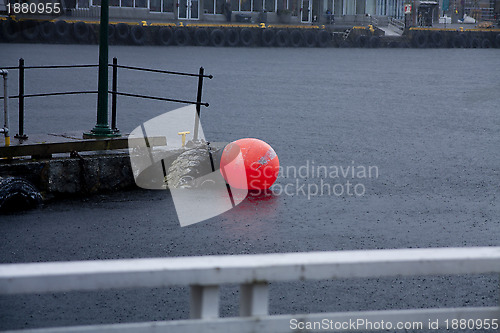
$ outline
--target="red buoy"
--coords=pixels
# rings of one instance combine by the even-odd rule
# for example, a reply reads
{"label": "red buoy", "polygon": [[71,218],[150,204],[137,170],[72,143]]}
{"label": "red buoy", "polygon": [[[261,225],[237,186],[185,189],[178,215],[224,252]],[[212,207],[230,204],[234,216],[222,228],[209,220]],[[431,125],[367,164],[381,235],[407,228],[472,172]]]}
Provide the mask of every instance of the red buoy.
{"label": "red buoy", "polygon": [[230,143],[225,147],[221,158],[220,167],[221,173],[228,184],[232,187],[241,189],[256,190],[264,190],[269,188],[273,185],[277,178],[279,170],[279,160],[277,155],[271,146],[265,142],[254,138],[245,138]]}

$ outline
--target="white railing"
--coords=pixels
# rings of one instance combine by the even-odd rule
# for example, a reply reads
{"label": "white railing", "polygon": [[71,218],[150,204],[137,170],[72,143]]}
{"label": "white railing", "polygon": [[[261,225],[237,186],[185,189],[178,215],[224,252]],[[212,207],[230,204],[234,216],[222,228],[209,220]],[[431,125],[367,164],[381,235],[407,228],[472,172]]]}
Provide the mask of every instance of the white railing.
{"label": "white railing", "polygon": [[[293,315],[268,315],[268,282],[399,276],[500,273],[500,247],[477,247],[473,248],[443,248],[296,253],[253,255],[187,257],[148,259],[108,260],[19,264],[0,264],[0,294],[20,294],[148,287],[190,286],[191,320],[185,320],[40,329],[34,332],[156,332],[181,333],[200,332],[267,332],[271,333],[292,331],[291,320],[295,318],[299,322],[321,321],[325,318],[338,322],[361,319],[369,321],[402,322],[406,321],[428,323],[428,319],[439,320],[440,329],[445,329],[445,319],[486,319],[498,321],[500,317],[500,307],[478,307],[327,313]],[[240,318],[219,318],[219,285],[230,284],[240,284]],[[366,327],[360,327],[360,331],[366,331]]]}

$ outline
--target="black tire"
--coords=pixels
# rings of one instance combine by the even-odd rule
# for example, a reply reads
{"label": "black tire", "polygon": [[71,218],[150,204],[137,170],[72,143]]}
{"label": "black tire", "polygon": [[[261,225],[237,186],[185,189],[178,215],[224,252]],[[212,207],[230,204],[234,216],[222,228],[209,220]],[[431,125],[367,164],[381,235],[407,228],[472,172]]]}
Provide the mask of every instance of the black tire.
{"label": "black tire", "polygon": [[315,47],[317,42],[317,35],[315,30],[306,30],[304,34],[304,43],[306,47]]}
{"label": "black tire", "polygon": [[55,28],[55,24],[52,22],[46,21],[48,22],[44,22],[39,26],[40,34],[41,38],[45,40],[46,41],[52,41],[54,37]]}
{"label": "black tire", "polygon": [[367,36],[363,35],[361,35],[357,37],[354,43],[355,47],[360,47],[362,48],[367,47],[368,43],[368,39]]}
{"label": "black tire", "polygon": [[184,28],[179,28],[174,31],[174,40],[176,45],[181,46],[186,46],[190,44],[190,36],[188,30]]}
{"label": "black tire", "polygon": [[500,48],[500,34],[497,34],[495,38],[495,44],[497,48]]}
{"label": "black tire", "polygon": [[245,28],[240,31],[240,40],[242,45],[246,47],[252,46],[254,43],[254,35],[251,29],[247,28]]}
{"label": "black tire", "polygon": [[418,32],[413,38],[412,40],[415,47],[419,48],[423,48],[427,47],[428,43],[428,35],[424,32]]}
{"label": "black tire", "polygon": [[460,35],[463,41],[463,47],[466,48],[470,48],[471,46],[471,38],[467,35],[465,33],[461,33],[460,32],[459,37]]}
{"label": "black tire", "polygon": [[129,37],[130,33],[130,30],[128,25],[124,23],[119,23],[119,24],[115,26],[115,35],[117,40],[123,41],[127,41]]}
{"label": "black tire", "polygon": [[167,183],[169,188],[193,188],[202,187],[206,184],[200,184],[198,178],[208,174],[212,172],[209,153],[207,147],[197,147],[188,150],[179,155],[169,168],[167,176]]}
{"label": "black tire", "polygon": [[299,47],[303,45],[304,39],[304,37],[301,31],[297,30],[293,30],[290,34],[290,42],[291,46],[295,47]]}
{"label": "black tire", "polygon": [[207,46],[210,42],[210,36],[207,29],[203,28],[197,28],[195,32],[194,37],[196,45],[203,46]]}
{"label": "black tire", "polygon": [[491,48],[492,46],[492,44],[490,40],[486,38],[482,40],[481,45],[482,48]]}
{"label": "black tire", "polygon": [[289,35],[288,31],[284,30],[279,30],[276,34],[276,45],[280,47],[285,47],[289,45],[290,36]]}
{"label": "black tire", "polygon": [[174,37],[173,30],[169,27],[162,27],[158,32],[158,41],[160,45],[168,46],[173,44]]}
{"label": "black tire", "polygon": [[236,29],[227,29],[225,33],[225,41],[228,46],[234,47],[239,45],[240,40],[239,31]]}
{"label": "black tire", "polygon": [[7,41],[13,41],[17,39],[19,35],[20,27],[19,23],[16,21],[11,20],[7,20],[2,22],[2,34]]}
{"label": "black tire", "polygon": [[39,36],[39,27],[37,22],[35,21],[29,20],[27,21],[23,21],[22,24],[22,35],[26,40],[31,41],[35,39]]}
{"label": "black tire", "polygon": [[267,47],[274,46],[275,40],[275,34],[274,30],[268,29],[263,29],[261,35],[261,41],[262,45]]}
{"label": "black tire", "polygon": [[0,177],[0,212],[7,212],[20,211],[34,208],[42,202],[42,197],[38,190],[29,182],[19,177]]}
{"label": "black tire", "polygon": [[390,43],[389,41],[388,47],[391,48],[399,48],[399,43],[396,41],[391,41]]}
{"label": "black tire", "polygon": [[444,39],[442,33],[438,31],[436,31],[432,33],[431,38],[433,43],[435,47],[440,48],[444,45]]}
{"label": "black tire", "polygon": [[55,27],[54,34],[55,38],[59,41],[63,41],[67,39],[70,34],[70,26],[67,22],[63,21],[59,21],[55,22]]}
{"label": "black tire", "polygon": [[224,32],[220,29],[215,29],[211,32],[210,37],[211,46],[212,45],[217,47],[221,47],[225,45],[225,39]]}
{"label": "black tire", "polygon": [[480,48],[481,46],[481,40],[479,38],[475,37],[474,36],[471,40],[470,47],[473,48]]}
{"label": "black tire", "polygon": [[342,41],[339,45],[340,48],[349,48],[353,47],[353,45],[349,40],[346,40]]}
{"label": "black tire", "polygon": [[321,47],[328,47],[331,41],[331,36],[329,32],[325,30],[322,30],[318,32],[317,39],[318,45]]}
{"label": "black tire", "polygon": [[143,27],[138,25],[139,26],[133,26],[130,32],[130,37],[133,44],[138,45],[144,45],[146,39],[146,35],[145,31]]}
{"label": "black tire", "polygon": [[410,48],[410,46],[408,42],[406,41],[404,41],[400,43],[399,46],[399,47],[404,48]]}
{"label": "black tire", "polygon": [[108,39],[111,41],[115,39],[115,29],[116,31],[115,25],[108,25]]}
{"label": "black tire", "polygon": [[455,35],[453,39],[453,43],[452,43],[454,48],[464,48],[465,46],[465,38],[461,35]]}
{"label": "black tire", "polygon": [[380,38],[377,36],[371,36],[369,42],[369,46],[372,48],[378,48],[380,45]]}
{"label": "black tire", "polygon": [[89,29],[88,25],[83,22],[75,22],[73,26],[73,35],[77,42],[87,42],[89,39]]}

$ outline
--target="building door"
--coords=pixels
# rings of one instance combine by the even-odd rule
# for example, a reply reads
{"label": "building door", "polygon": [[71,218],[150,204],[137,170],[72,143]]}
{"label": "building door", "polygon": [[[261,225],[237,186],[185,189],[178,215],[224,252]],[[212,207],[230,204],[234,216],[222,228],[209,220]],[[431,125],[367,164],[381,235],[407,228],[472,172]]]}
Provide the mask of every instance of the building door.
{"label": "building door", "polygon": [[178,18],[181,19],[194,20],[198,20],[199,18],[199,0],[178,0],[179,5],[178,10]]}
{"label": "building door", "polygon": [[301,22],[306,23],[310,23],[312,20],[312,0],[301,0]]}

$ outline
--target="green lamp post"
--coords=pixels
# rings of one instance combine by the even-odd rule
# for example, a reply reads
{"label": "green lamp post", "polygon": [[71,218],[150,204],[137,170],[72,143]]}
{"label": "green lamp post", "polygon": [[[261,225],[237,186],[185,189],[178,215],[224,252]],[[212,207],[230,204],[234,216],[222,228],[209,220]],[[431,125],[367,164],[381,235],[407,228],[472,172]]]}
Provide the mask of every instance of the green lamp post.
{"label": "green lamp post", "polygon": [[86,132],[83,134],[84,138],[104,138],[117,137],[121,136],[119,131],[111,129],[108,122],[108,35],[109,13],[109,0],[101,0],[101,13],[99,39],[99,59],[98,82],[98,92],[97,115],[97,122],[94,128],[90,132]]}

